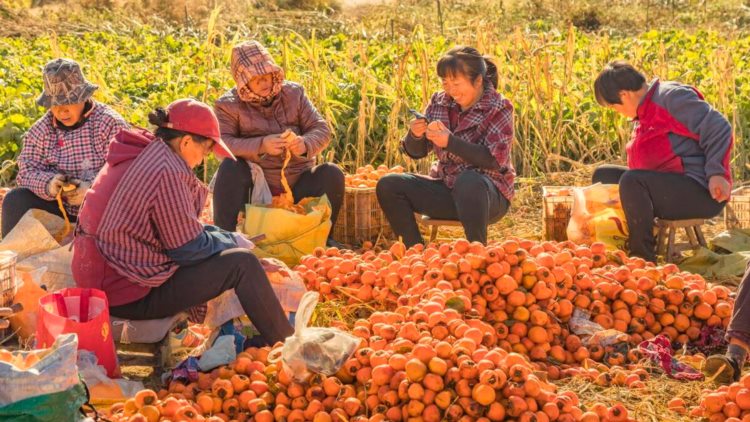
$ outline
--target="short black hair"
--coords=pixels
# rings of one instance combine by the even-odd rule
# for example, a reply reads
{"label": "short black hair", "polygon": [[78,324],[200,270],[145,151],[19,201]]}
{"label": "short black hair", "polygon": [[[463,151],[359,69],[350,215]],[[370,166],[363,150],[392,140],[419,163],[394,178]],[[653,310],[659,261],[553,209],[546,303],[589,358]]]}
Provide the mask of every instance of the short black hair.
{"label": "short black hair", "polygon": [[646,82],[645,76],[626,61],[622,60],[618,60],[608,63],[606,66],[599,74],[594,83],[594,91],[597,102],[603,106],[615,104],[621,104],[619,93],[624,90],[627,91],[637,91],[641,89]]}
{"label": "short black hair", "polygon": [[210,138],[188,132],[173,129],[163,126],[170,121],[167,111],[163,107],[158,107],[148,115],[149,122],[157,127],[154,132],[155,136],[165,141],[170,141],[176,138],[180,138],[186,135],[191,136],[195,142],[200,143],[210,140]]}

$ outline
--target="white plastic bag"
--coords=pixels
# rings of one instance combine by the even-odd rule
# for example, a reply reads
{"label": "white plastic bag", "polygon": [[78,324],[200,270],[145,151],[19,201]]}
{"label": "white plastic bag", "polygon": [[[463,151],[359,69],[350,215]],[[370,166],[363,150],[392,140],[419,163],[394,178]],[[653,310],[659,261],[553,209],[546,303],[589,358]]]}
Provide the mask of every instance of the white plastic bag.
{"label": "white plastic bag", "polygon": [[[252,181],[253,181],[253,187],[249,193],[250,203],[259,205],[270,204],[272,200],[272,195],[261,166],[249,160],[246,161],[250,168]],[[218,172],[215,172],[209,184],[209,190],[213,195]]]}
{"label": "white plastic bag", "polygon": [[569,322],[569,327],[573,333],[583,338],[588,345],[599,345],[603,347],[609,346],[614,344],[628,341],[630,336],[627,334],[614,329],[606,329],[599,324],[590,320],[590,315],[588,311],[576,308]]}
{"label": "white plastic bag", "polygon": [[626,250],[628,235],[627,223],[620,199],[618,185],[607,185],[598,183],[587,187],[573,189],[573,202],[570,219],[567,229],[567,235],[568,239],[578,244],[590,244],[594,242],[603,242],[608,249],[617,249]]}
{"label": "white plastic bag", "polygon": [[299,273],[291,269],[283,262],[274,258],[261,258],[260,261],[275,293],[285,312],[297,312],[303,296],[307,291],[303,280]]}
{"label": "white plastic bag", "polygon": [[66,245],[54,249],[30,256],[22,261],[19,261],[18,267],[23,268],[41,268],[45,266],[46,270],[41,280],[40,285],[46,286],[47,291],[54,292],[66,288],[76,287],[71,270],[73,251],[71,247]]}
{"label": "white plastic bag", "polygon": [[96,405],[110,404],[123,401],[128,399],[134,397],[137,392],[145,388],[142,382],[123,379],[112,379],[107,376],[105,368],[98,364],[98,360],[95,354],[85,350],[81,350],[78,354],[77,364],[79,373],[89,391],[91,404]]}
{"label": "white plastic bag", "polygon": [[214,329],[219,327],[229,320],[243,316],[245,313],[233,288],[225,291],[217,297],[207,302],[207,311],[203,323],[210,328]]}
{"label": "white plastic bag", "polygon": [[572,193],[573,201],[570,218],[567,229],[567,239],[578,244],[591,244],[593,240],[593,234],[590,229],[588,222],[590,216],[586,207],[586,201],[583,189],[581,188],[574,188]]}
{"label": "white plastic bag", "polygon": [[199,369],[203,372],[208,372],[222,365],[227,365],[236,359],[235,337],[232,335],[225,335],[217,338],[217,339],[211,347],[202,354],[198,361]]}
{"label": "white plastic bag", "polygon": [[335,328],[320,328],[307,326],[320,296],[317,292],[307,292],[302,298],[295,323],[295,334],[285,339],[281,354],[284,369],[296,379],[302,381],[313,373],[328,375],[333,375],[339,370],[346,360],[350,358],[360,343],[360,338]]}
{"label": "white plastic bag", "polygon": [[[301,299],[306,290],[304,282],[299,274],[291,269],[279,260],[271,258],[262,258],[260,260],[277,298],[286,312],[296,312],[300,304]],[[228,321],[246,315],[234,290],[230,289],[208,302],[206,316],[203,323],[211,328],[216,328]]]}
{"label": "white plastic bag", "polygon": [[64,224],[62,219],[44,211],[33,209],[26,212],[16,226],[4,237],[0,243],[0,250],[12,250],[18,254],[19,263],[28,257],[61,247],[51,233],[55,233],[59,224]]}
{"label": "white plastic bag", "polygon": [[35,354],[41,359],[29,368],[20,369],[8,362],[0,361],[0,407],[8,405],[28,398],[66,391],[78,385],[79,381],[76,363],[77,357],[78,339],[76,334],[63,334],[58,337],[49,349],[31,351],[27,352],[13,352],[24,357],[28,355]]}

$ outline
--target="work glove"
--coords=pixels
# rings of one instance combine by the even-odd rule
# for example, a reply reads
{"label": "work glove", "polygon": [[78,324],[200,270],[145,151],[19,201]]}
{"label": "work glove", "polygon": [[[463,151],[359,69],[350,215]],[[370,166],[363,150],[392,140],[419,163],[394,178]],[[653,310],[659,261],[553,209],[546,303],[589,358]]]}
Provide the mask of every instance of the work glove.
{"label": "work glove", "polygon": [[236,243],[237,243],[237,247],[240,248],[251,250],[255,248],[255,244],[251,241],[244,235],[238,232],[233,232],[232,234]]}
{"label": "work glove", "polygon": [[61,174],[57,174],[50,180],[47,186],[47,192],[51,197],[55,197],[61,192],[62,188],[66,185],[67,181],[67,176]]}
{"label": "work glove", "polygon": [[91,188],[91,182],[83,181],[79,179],[71,179],[69,183],[75,187],[73,190],[67,191],[63,188],[63,196],[68,204],[74,206],[80,206],[84,199],[86,192]]}

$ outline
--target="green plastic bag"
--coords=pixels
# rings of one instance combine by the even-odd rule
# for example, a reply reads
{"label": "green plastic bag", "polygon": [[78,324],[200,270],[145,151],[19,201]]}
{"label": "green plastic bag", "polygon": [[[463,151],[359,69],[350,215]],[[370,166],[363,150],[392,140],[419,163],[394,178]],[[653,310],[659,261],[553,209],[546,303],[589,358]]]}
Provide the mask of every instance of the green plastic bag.
{"label": "green plastic bag", "polygon": [[726,285],[737,285],[744,274],[750,261],[750,230],[744,229],[731,229],[719,234],[710,241],[711,249],[701,248],[697,250],[678,264],[681,270],[692,272],[713,280],[717,280]]}
{"label": "green plastic bag", "polygon": [[719,254],[706,248],[700,248],[690,256],[681,261],[678,265],[681,270],[699,274],[708,279],[725,279],[731,277],[741,277],[744,273],[750,259],[750,252],[736,252],[729,254]]}
{"label": "green plastic bag", "polygon": [[712,249],[720,248],[731,253],[750,251],[750,230],[746,229],[730,229],[719,234],[711,240]]}
{"label": "green plastic bag", "polygon": [[0,408],[0,420],[7,422],[77,422],[82,421],[86,418],[80,410],[83,405],[88,402],[86,387],[81,383],[71,388],[61,392],[32,397],[16,402]]}
{"label": "green plastic bag", "polygon": [[298,264],[301,257],[312,253],[316,247],[324,247],[332,225],[331,220],[331,206],[328,197],[324,195],[305,204],[305,214],[300,214],[280,208],[273,208],[263,205],[247,204],[244,223],[242,232],[251,237],[263,234],[266,238],[258,243],[253,251],[259,258],[277,258],[292,267]]}

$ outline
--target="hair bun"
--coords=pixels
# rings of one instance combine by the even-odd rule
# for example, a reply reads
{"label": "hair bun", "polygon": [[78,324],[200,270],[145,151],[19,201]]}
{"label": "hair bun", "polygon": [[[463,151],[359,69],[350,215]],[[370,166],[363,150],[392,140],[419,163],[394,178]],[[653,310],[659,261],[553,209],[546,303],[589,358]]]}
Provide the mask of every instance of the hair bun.
{"label": "hair bun", "polygon": [[169,122],[169,118],[168,114],[164,108],[158,107],[148,115],[148,122],[158,127],[162,127]]}

